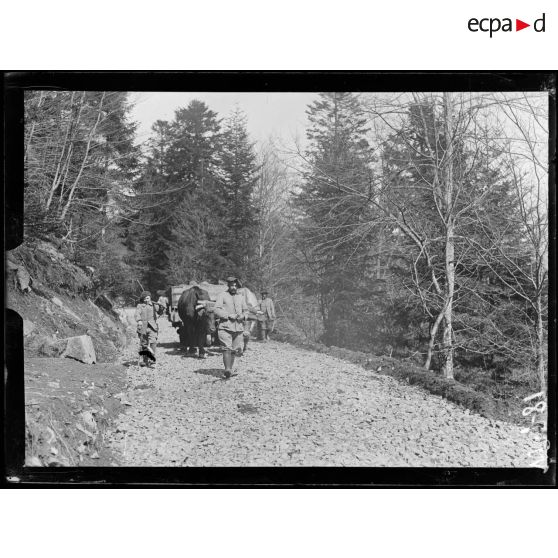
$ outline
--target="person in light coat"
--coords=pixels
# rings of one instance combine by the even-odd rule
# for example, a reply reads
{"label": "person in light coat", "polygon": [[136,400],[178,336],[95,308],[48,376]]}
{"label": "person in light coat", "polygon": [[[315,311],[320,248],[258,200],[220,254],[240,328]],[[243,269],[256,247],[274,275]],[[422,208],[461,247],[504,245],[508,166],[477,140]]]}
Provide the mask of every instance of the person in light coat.
{"label": "person in light coat", "polygon": [[238,290],[245,298],[246,303],[248,310],[247,318],[244,322],[243,343],[243,348],[236,351],[237,356],[242,356],[247,350],[251,336],[255,328],[256,324],[257,315],[261,314],[258,301],[253,293],[247,287],[243,287]]}
{"label": "person in light coat", "polygon": [[160,290],[156,292],[159,296],[157,303],[158,304],[163,308],[163,312],[168,314],[169,308],[169,300],[164,290]]}
{"label": "person in light coat", "polygon": [[268,292],[265,288],[261,292],[261,301],[259,301],[259,308],[263,315],[261,323],[261,327],[263,335],[263,340],[266,341],[269,339],[269,334],[273,332],[275,322],[276,318],[275,310],[273,300],[270,298],[268,298]]}
{"label": "person in light coat", "polygon": [[215,304],[215,317],[219,321],[218,332],[219,343],[223,346],[223,361],[225,369],[224,374],[226,379],[230,377],[234,363],[236,351],[242,348],[244,325],[248,313],[248,309],[245,298],[242,294],[238,292],[239,282],[237,278],[231,276],[226,279],[228,287],[227,291],[218,294]]}
{"label": "person in light coat", "polygon": [[136,308],[135,317],[137,325],[137,331],[140,342],[140,356],[143,356],[143,364],[148,366],[151,362],[156,360],[156,350],[159,327],[157,321],[160,313],[164,310],[162,306],[151,301],[151,295],[149,291],[143,291],[140,296],[140,301]]}

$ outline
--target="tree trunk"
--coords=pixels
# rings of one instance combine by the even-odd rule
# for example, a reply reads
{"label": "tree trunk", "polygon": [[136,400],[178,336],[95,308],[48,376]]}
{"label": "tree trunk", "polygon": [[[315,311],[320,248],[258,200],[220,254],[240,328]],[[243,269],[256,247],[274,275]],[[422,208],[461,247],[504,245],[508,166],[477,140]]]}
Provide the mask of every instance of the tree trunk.
{"label": "tree trunk", "polygon": [[60,221],[64,220],[71,204],[74,193],[77,187],[89,155],[90,145],[102,116],[102,106],[105,98],[105,94],[103,91],[99,105],[96,121],[90,131],[87,142],[83,159],[79,170],[70,190],[66,204],[63,209],[60,217]]}
{"label": "tree trunk", "polygon": [[438,315],[435,320],[430,329],[430,332],[426,359],[424,365],[425,371],[430,369],[433,352],[434,349],[436,336],[441,322],[445,314],[444,308]]}
{"label": "tree trunk", "polygon": [[58,208],[60,209],[63,200],[65,189],[66,184],[70,168],[71,159],[72,155],[73,144],[70,144],[68,149],[65,167],[64,172],[64,177],[60,185],[58,201]]}
{"label": "tree trunk", "polygon": [[[75,92],[72,92],[69,103],[69,112],[68,121],[57,165],[47,201],[45,207],[47,211],[49,210],[55,193],[60,183],[63,167],[64,155],[66,155],[66,147],[69,135],[72,128],[75,124],[73,120],[73,104]],[[70,142],[70,148],[72,146]],[[67,157],[69,157],[68,153]]]}
{"label": "tree trunk", "polygon": [[443,328],[443,365],[442,370],[446,379],[453,379],[453,356],[454,358],[452,315],[453,311],[453,304],[455,277],[454,260],[453,225],[448,227],[446,242],[445,266],[446,282],[445,290],[446,296],[446,303],[444,311]]}
{"label": "tree trunk", "polygon": [[453,177],[453,109],[450,93],[444,93],[445,122],[446,150],[444,157],[444,197],[443,204],[445,215],[446,236],[445,241],[445,299],[442,355],[443,361],[442,371],[445,378],[450,379],[454,378],[453,365],[454,356],[452,320],[453,314],[453,302],[455,282],[455,270],[454,221],[453,194],[454,190]]}
{"label": "tree trunk", "polygon": [[536,302],[537,314],[536,331],[537,337],[536,358],[537,370],[540,386],[540,391],[546,392],[545,362],[544,347],[544,322],[543,324],[541,293],[538,292]]}
{"label": "tree trunk", "polygon": [[[36,118],[31,125],[31,128],[30,128],[28,140],[25,148],[24,155],[24,163],[25,165],[32,141],[32,140],[34,133],[36,121]],[[42,91],[41,90],[39,97],[37,105],[37,111],[41,106],[44,95],[44,92]]]}
{"label": "tree trunk", "polygon": [[378,255],[376,269],[376,279],[381,279],[381,263],[383,244],[382,239],[382,234],[380,234],[378,238],[377,245],[378,250],[377,248]]}

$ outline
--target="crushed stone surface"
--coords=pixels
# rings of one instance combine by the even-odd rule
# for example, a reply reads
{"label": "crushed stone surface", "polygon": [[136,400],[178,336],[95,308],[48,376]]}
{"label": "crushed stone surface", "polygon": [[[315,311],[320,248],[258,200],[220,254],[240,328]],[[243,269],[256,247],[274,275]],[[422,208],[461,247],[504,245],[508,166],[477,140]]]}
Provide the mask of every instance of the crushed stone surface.
{"label": "crushed stone surface", "polygon": [[225,381],[221,354],[214,349],[206,360],[189,357],[180,349],[176,332],[166,321],[162,320],[157,353],[157,364],[151,368],[138,366],[137,347],[132,344],[121,357],[127,368],[126,412],[119,416],[115,430],[109,437],[109,446],[123,466],[302,466],[529,467],[542,456],[542,443],[533,432],[523,433],[519,426],[485,418],[420,389],[335,358],[272,341],[265,343],[252,340],[245,355],[236,359],[233,376]]}

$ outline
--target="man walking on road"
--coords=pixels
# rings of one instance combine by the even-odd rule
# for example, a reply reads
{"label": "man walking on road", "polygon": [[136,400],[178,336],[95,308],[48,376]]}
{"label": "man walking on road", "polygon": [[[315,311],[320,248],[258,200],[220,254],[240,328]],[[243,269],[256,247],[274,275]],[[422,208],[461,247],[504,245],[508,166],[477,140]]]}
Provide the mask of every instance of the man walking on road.
{"label": "man walking on road", "polygon": [[234,363],[236,351],[242,348],[244,326],[244,322],[248,312],[248,308],[244,296],[238,292],[239,282],[237,278],[231,276],[226,279],[228,287],[228,290],[219,294],[215,304],[215,315],[220,321],[218,335],[219,341],[223,348],[223,361],[225,369],[225,378],[230,378]]}
{"label": "man walking on road", "polygon": [[242,356],[247,350],[252,332],[256,323],[257,315],[262,313],[259,310],[259,304],[256,297],[249,289],[240,287],[239,292],[244,296],[248,311],[248,318],[244,321],[243,344],[243,348],[238,350],[237,351],[237,356]]}
{"label": "man walking on road", "polygon": [[162,306],[151,301],[151,295],[149,291],[143,291],[140,296],[140,301],[136,308],[135,317],[137,324],[137,331],[140,341],[140,356],[143,356],[143,364],[148,367],[150,362],[156,360],[155,356],[157,343],[158,331],[158,326],[157,319],[163,310]]}
{"label": "man walking on road", "polygon": [[158,290],[157,293],[158,297],[157,304],[159,304],[161,311],[168,314],[169,306],[169,301],[165,291],[163,290]]}
{"label": "man walking on road", "polygon": [[262,299],[259,304],[260,311],[263,313],[263,319],[261,325],[263,340],[266,341],[269,339],[269,334],[273,332],[274,324],[276,317],[275,311],[274,304],[272,299],[267,297],[268,292],[265,288],[261,292]]}

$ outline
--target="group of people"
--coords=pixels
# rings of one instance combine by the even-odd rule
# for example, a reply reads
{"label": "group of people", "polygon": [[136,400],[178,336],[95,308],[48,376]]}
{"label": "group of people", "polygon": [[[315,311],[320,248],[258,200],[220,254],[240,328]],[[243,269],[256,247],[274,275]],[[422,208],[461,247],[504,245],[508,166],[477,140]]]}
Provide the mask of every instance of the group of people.
{"label": "group of people", "polygon": [[[231,376],[236,355],[241,355],[247,349],[254,322],[248,319],[250,314],[256,315],[260,325],[262,341],[267,341],[273,329],[276,318],[273,300],[269,298],[267,289],[262,289],[261,298],[256,305],[249,304],[241,288],[240,282],[236,277],[230,276],[226,278],[227,290],[220,293],[217,297],[214,308],[216,320],[218,341],[223,350],[224,375],[226,379]],[[168,306],[168,301],[163,293],[156,303],[151,300],[151,295],[148,291],[144,291],[141,296],[136,311],[137,330],[140,341],[140,354],[145,365],[149,365],[154,362],[157,342],[158,328],[157,319],[164,313]],[[204,301],[203,293],[194,292],[188,297],[193,300],[187,304],[187,310],[191,310],[193,317],[199,311],[203,311]],[[205,357],[205,340],[201,339],[195,342],[200,346],[199,353],[201,359]]]}

